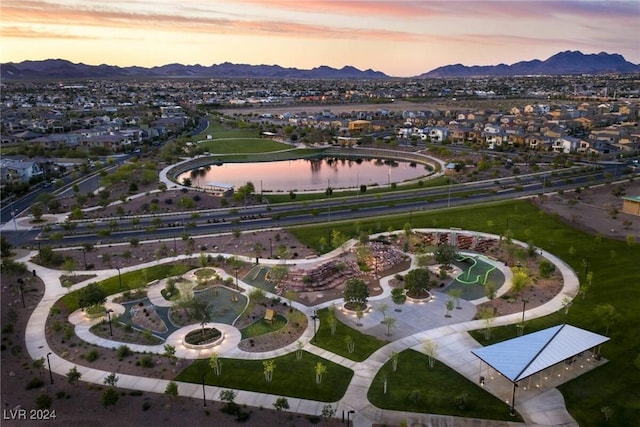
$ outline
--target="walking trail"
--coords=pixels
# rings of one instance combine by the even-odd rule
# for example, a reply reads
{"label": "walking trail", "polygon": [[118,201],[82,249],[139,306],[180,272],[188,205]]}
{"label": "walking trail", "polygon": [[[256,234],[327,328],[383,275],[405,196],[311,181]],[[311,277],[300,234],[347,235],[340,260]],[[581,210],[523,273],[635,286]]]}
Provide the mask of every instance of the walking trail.
{"label": "walking trail", "polygon": [[[376,407],[367,400],[367,392],[377,372],[389,359],[392,353],[413,349],[424,353],[423,344],[428,339],[438,345],[436,358],[476,384],[481,374],[479,360],[470,351],[482,346],[466,332],[484,328],[482,320],[472,320],[476,312],[475,306],[487,300],[461,301],[461,309],[455,311],[450,318],[444,316],[447,297],[433,291],[434,297],[428,304],[405,304],[401,312],[393,313],[397,320],[393,333],[394,341],[377,350],[363,362],[354,362],[311,344],[314,333],[311,321],[300,339],[305,345],[305,350],[353,370],[354,376],[343,398],[332,404],[338,413],[353,411],[353,425],[359,427],[371,426],[375,424],[399,425],[403,420],[409,424],[470,427],[523,425],[521,423],[385,410]],[[51,351],[45,336],[45,325],[50,309],[57,300],[69,291],[60,285],[61,271],[43,267],[29,261],[36,253],[32,252],[17,260],[24,263],[40,277],[46,285],[44,296],[29,320],[25,334],[27,350],[33,359],[44,357]],[[566,409],[562,395],[556,388],[549,386],[518,391],[515,408],[529,426],[578,426]],[[574,271],[560,259],[542,250],[541,255],[555,264],[563,278],[563,289],[551,301],[524,312],[527,319],[541,317],[564,309],[563,300],[577,296],[579,281]],[[251,353],[239,350],[240,332],[231,325],[215,323],[211,325],[225,333],[225,340],[214,350],[223,357],[245,359],[268,359],[295,351],[295,344],[269,352]],[[64,376],[74,365],[82,375],[82,381],[101,384],[109,372],[76,365],[53,353],[50,357],[51,371]],[[169,381],[138,376],[119,374],[119,387],[163,394]],[[70,317],[78,336],[89,343],[108,348],[116,348],[122,343],[98,337],[89,331],[91,325],[84,316],[75,312]],[[171,334],[165,344],[175,345],[177,358],[208,358],[212,349],[196,350],[185,347],[181,342],[185,333],[201,325],[190,325]],[[256,407],[271,407],[279,396],[247,391],[237,390],[236,403]],[[388,340],[385,327],[381,325],[382,315],[378,310],[373,310],[361,319],[363,332]],[[290,411],[303,414],[319,415],[327,403],[288,397]],[[487,379],[485,389],[501,399],[510,399],[511,385],[505,381]],[[393,306],[390,295],[389,276],[381,279],[382,294],[368,300],[374,308],[382,304]],[[179,382],[179,395],[202,399],[202,385]],[[98,276],[76,285],[72,289],[78,289],[92,282],[103,280],[118,274],[116,268],[89,272]],[[183,259],[187,256],[179,256],[119,269],[124,273],[160,263]],[[521,313],[494,318],[494,326],[520,323]],[[498,262],[498,267],[505,276],[505,283],[498,291],[499,296],[511,287],[511,270]],[[133,351],[164,353],[164,344],[156,346],[129,345]],[[310,317],[316,310],[329,306],[331,302],[309,307],[293,302],[295,307]],[[296,264],[313,263],[339,256],[341,249],[310,260],[295,260]],[[206,398],[216,400],[223,387],[206,386],[205,391]],[[159,296],[160,287],[154,287],[148,295],[159,306],[163,301]],[[118,314],[124,310],[109,297],[106,307]],[[355,318],[338,313],[344,323],[355,325]],[[235,256],[248,262],[253,262],[252,258],[226,254],[210,253],[214,256]],[[240,280],[240,286],[249,291],[253,288]],[[263,264],[268,265],[281,260],[262,260]],[[473,232],[482,236],[491,237],[497,236]]]}

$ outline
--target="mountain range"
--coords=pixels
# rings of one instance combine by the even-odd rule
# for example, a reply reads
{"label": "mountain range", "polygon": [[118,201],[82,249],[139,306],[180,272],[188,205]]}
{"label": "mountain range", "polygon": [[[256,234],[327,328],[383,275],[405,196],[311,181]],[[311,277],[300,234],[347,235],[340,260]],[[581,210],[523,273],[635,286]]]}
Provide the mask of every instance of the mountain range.
{"label": "mountain range", "polygon": [[208,66],[196,65],[170,64],[148,68],[140,67],[121,67],[102,64],[97,66],[86,65],[81,63],[77,64],[63,59],[50,59],[39,61],[25,61],[18,63],[8,63],[0,65],[0,75],[2,79],[84,78],[256,78],[266,78],[329,79],[373,79],[388,78],[387,74],[369,69],[363,71],[351,66],[346,66],[340,69],[333,68],[328,66],[320,66],[309,70],[294,68],[285,68],[278,65],[256,65],[225,63]]}
{"label": "mountain range", "polygon": [[[338,69],[324,65],[311,69],[286,68],[278,65],[256,65],[225,63],[208,66],[194,65],[170,64],[148,68],[136,66],[128,67],[121,67],[103,64],[97,66],[75,63],[62,59],[49,59],[38,61],[11,62],[0,64],[0,78],[10,80],[35,79],[60,79],[71,78],[75,79],[98,78],[273,78],[318,79],[383,79],[391,77],[381,72],[368,69],[363,71],[351,66]],[[523,61],[511,65],[501,64],[493,66],[465,66],[461,64],[443,66],[418,76],[419,78],[533,75],[585,74],[620,73],[640,73],[640,66],[627,61],[621,55],[602,52],[597,54],[584,54],[578,51],[565,51],[554,55],[544,61],[539,60]]]}
{"label": "mountain range", "polygon": [[624,57],[618,54],[610,54],[603,52],[596,54],[584,54],[579,51],[565,51],[556,54],[544,61],[539,60],[523,61],[510,65],[501,64],[492,66],[465,66],[461,64],[449,65],[438,68],[418,76],[424,78],[459,77],[492,76],[539,75],[597,74],[610,73],[635,73],[640,72],[640,66],[626,61]]}

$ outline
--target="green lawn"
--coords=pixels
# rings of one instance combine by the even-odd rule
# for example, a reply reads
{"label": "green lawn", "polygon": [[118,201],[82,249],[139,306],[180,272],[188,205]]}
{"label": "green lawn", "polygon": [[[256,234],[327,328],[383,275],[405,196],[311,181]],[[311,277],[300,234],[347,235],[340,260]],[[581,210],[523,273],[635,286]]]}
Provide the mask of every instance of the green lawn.
{"label": "green lawn", "polygon": [[209,125],[200,133],[191,138],[191,140],[201,140],[210,134],[213,139],[226,138],[258,138],[260,135],[257,127],[252,127],[246,123],[240,121],[233,124],[223,125],[218,117],[210,114],[208,117]]}
{"label": "green lawn", "polygon": [[235,162],[239,163],[262,162],[269,162],[289,160],[294,160],[308,158],[316,158],[321,154],[321,150],[317,149],[294,148],[290,147],[286,150],[280,151],[261,152],[238,154],[228,154],[212,155],[212,163],[220,162],[227,163],[231,163]]}
{"label": "green lawn", "polygon": [[[565,322],[598,333],[605,333],[605,324],[594,315],[595,306],[608,303],[615,307],[618,317],[610,329],[611,341],[602,347],[602,355],[610,362],[560,387],[570,412],[581,426],[594,426],[605,425],[601,408],[608,406],[614,411],[609,425],[631,425],[640,418],[640,370],[632,364],[640,352],[640,334],[634,332],[640,323],[640,287],[637,282],[640,276],[640,245],[593,236],[574,229],[560,220],[557,216],[545,214],[527,201],[511,201],[459,209],[452,209],[429,213],[412,213],[412,227],[452,227],[496,233],[503,233],[507,224],[516,239],[534,244],[562,258],[578,272],[583,281],[586,265],[593,274],[593,284],[583,300],[581,296],[575,300],[567,317],[560,313],[526,322],[526,332],[531,332]],[[401,229],[410,218],[406,214],[386,218],[362,219],[355,223],[334,223],[329,226],[299,227],[291,230],[302,243],[318,249],[320,237],[328,238],[331,229],[337,229],[351,237],[357,237],[357,229],[379,232],[388,228]],[[515,326],[509,326],[492,330],[492,342],[515,337]]]}
{"label": "green lawn", "polygon": [[232,138],[259,138],[260,136],[258,128],[254,127],[231,127],[223,126],[219,121],[211,120],[208,128],[201,134],[210,135],[213,139]]}
{"label": "green lawn", "polygon": [[[397,187],[393,189],[387,186],[368,186],[365,194],[356,189],[334,190],[331,200],[338,201],[343,197],[346,204],[350,203],[348,197],[352,197],[360,195],[366,195],[405,191],[412,191],[424,188],[431,188],[446,185],[447,181],[447,177],[440,177],[422,181],[422,184],[416,183],[398,183]],[[295,201],[305,201],[326,199],[327,197],[324,192],[301,192],[296,194]],[[292,201],[288,193],[278,194],[272,193],[264,196],[272,203],[284,203]]]}
{"label": "green lawn", "polygon": [[[172,276],[179,276],[197,267],[186,265],[177,265],[163,264],[121,274],[122,284],[122,289],[120,289],[120,282],[118,274],[108,279],[102,281],[97,283],[105,290],[106,295],[110,295],[118,292],[140,288],[145,286],[152,281]],[[71,313],[79,308],[78,301],[78,291],[74,291],[60,298],[60,301]]]}
{"label": "green lawn", "polygon": [[[352,360],[357,361],[363,361],[375,351],[388,343],[349,327],[338,320],[335,334],[333,336],[327,321],[327,317],[329,313],[329,309],[324,309],[317,311],[320,321],[320,325],[317,332],[315,345]],[[347,335],[351,337],[355,343],[355,347],[353,353],[349,353],[345,339]]]}
{"label": "green lawn", "polygon": [[239,139],[206,140],[199,143],[205,150],[213,154],[256,153],[263,153],[275,151],[288,150],[294,148],[290,145],[271,140],[258,138],[244,137],[236,137]]}
{"label": "green lawn", "polygon": [[[222,359],[222,372],[220,376],[215,375],[214,371],[209,367],[208,360],[198,360],[185,369],[176,377],[177,381],[196,383],[202,383],[202,373],[206,373],[205,384],[227,388],[253,391],[263,393],[328,402],[338,401],[344,394],[353,375],[353,371],[307,352],[303,352],[302,360],[296,360],[295,352],[280,357],[274,358],[275,366],[271,383],[265,382],[263,360]],[[316,384],[315,377],[315,366],[319,362],[326,366],[327,370],[323,376],[321,384]]]}
{"label": "green lawn", "polygon": [[287,320],[284,316],[280,315],[276,315],[270,322],[262,318],[252,324],[241,330],[242,338],[243,339],[251,338],[270,333],[278,330],[283,328],[286,324]]}
{"label": "green lawn", "polygon": [[[413,412],[440,414],[472,418],[479,418],[497,420],[522,421],[509,415],[509,408],[505,403],[463,377],[440,361],[436,361],[433,368],[429,368],[427,356],[414,350],[409,349],[398,354],[398,369],[393,373],[391,360],[387,362],[377,373],[368,392],[368,400],[379,408]],[[466,405],[458,407],[456,399],[466,394]],[[410,396],[415,389],[419,392],[419,398],[411,400]],[[384,395],[384,381],[385,377],[387,381],[387,393]]]}

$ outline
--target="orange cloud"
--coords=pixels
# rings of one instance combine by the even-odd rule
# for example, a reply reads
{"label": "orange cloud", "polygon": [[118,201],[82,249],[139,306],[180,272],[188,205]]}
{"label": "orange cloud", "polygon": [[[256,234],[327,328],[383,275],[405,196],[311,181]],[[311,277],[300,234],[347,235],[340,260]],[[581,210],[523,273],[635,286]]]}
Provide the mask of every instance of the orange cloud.
{"label": "orange cloud", "polygon": [[387,0],[304,0],[300,1],[288,0],[237,0],[235,1],[279,9],[313,13],[354,15],[355,16],[383,16],[407,18],[442,17],[457,17],[466,18],[481,17],[538,18],[551,18],[568,15],[578,18],[601,19],[605,17],[625,18],[632,17],[637,20],[640,15],[640,2],[634,1],[512,1],[499,0],[489,1],[452,0],[448,1],[438,0],[409,1]]}
{"label": "orange cloud", "polygon": [[49,39],[96,39],[95,37],[78,35],[59,32],[45,31],[40,31],[28,28],[13,26],[4,26],[0,28],[0,37],[11,38],[27,38],[40,39],[44,38]]}
{"label": "orange cloud", "polygon": [[294,36],[300,38],[368,39],[390,41],[412,41],[420,39],[420,35],[398,31],[370,29],[355,29],[281,21],[257,21],[180,15],[157,13],[141,13],[113,10],[102,10],[81,8],[42,1],[20,2],[10,1],[3,5],[3,21],[7,23],[16,23],[34,25],[51,25],[63,27],[74,26],[85,26],[109,28],[120,28],[152,30],[175,31],[195,33],[276,36]]}
{"label": "orange cloud", "polygon": [[272,8],[305,12],[332,14],[339,14],[359,16],[388,16],[408,18],[429,16],[439,14],[439,6],[433,2],[387,1],[370,1],[364,0],[360,1],[338,0],[308,0],[302,1],[280,0],[271,0],[267,2],[263,0],[237,0],[240,2],[263,6],[267,5]]}

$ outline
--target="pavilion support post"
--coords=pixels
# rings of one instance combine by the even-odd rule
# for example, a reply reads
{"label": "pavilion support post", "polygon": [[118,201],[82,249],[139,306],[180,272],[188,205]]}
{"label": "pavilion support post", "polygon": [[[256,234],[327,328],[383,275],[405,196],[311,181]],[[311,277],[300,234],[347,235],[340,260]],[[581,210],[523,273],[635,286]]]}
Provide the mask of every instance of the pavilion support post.
{"label": "pavilion support post", "polygon": [[516,414],[515,410],[515,406],[516,390],[518,386],[516,382],[513,382],[513,387],[511,403],[510,415],[513,416],[517,415]]}

